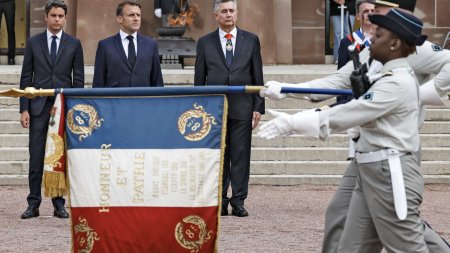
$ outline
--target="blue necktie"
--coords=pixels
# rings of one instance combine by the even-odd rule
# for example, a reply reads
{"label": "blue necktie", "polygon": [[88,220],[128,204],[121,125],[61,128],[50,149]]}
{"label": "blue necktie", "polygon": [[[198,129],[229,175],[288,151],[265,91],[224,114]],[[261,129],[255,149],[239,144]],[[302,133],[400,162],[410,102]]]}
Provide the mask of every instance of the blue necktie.
{"label": "blue necktie", "polygon": [[231,41],[232,35],[228,33],[224,36],[227,38],[226,45],[226,60],[228,67],[230,67],[232,63],[233,59],[233,50],[232,39]]}
{"label": "blue necktie", "polygon": [[52,38],[51,46],[50,51],[50,57],[52,65],[54,65],[56,59],[57,49],[57,41],[56,43],[57,36],[53,35]]}
{"label": "blue necktie", "polygon": [[127,38],[129,40],[128,51],[128,60],[132,68],[134,67],[136,60],[136,52],[134,44],[134,37],[132,35],[128,35]]}

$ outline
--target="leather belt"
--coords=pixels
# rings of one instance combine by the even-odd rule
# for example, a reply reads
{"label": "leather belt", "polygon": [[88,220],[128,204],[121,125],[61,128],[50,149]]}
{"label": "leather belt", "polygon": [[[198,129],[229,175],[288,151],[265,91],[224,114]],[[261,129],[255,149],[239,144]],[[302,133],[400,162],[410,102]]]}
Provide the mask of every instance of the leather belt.
{"label": "leather belt", "polygon": [[356,152],[356,159],[358,163],[368,163],[386,160],[388,160],[389,164],[392,184],[394,201],[394,204],[397,216],[400,220],[404,220],[407,215],[407,204],[402,169],[401,167],[400,156],[407,154],[404,152],[400,152],[394,149],[382,149],[374,152],[362,153]]}

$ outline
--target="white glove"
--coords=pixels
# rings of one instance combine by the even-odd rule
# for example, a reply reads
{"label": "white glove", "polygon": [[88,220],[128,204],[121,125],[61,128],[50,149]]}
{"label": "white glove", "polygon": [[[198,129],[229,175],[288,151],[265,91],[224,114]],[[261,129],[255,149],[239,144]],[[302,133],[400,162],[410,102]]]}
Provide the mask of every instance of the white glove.
{"label": "white glove", "polygon": [[301,99],[310,100],[309,96],[308,94],[294,93],[281,93],[281,89],[285,87],[300,88],[310,88],[310,86],[306,84],[300,83],[293,84],[289,83],[283,83],[275,81],[267,81],[264,86],[267,87],[259,92],[262,97],[267,97],[274,100],[279,100],[287,98],[294,98]]}
{"label": "white glove", "polygon": [[154,10],[155,16],[159,18],[163,17],[162,16],[162,13],[161,8],[158,8]]}
{"label": "white glove", "polygon": [[282,86],[282,83],[275,81],[267,81],[264,86],[267,88],[261,90],[260,93],[261,97],[267,97],[274,100],[278,100],[285,99],[287,94],[281,93]]}
{"label": "white glove", "polygon": [[268,139],[272,139],[279,136],[284,135],[291,133],[293,129],[290,122],[290,119],[292,115],[290,115],[286,113],[279,112],[272,110],[268,110],[268,111],[271,115],[275,117],[275,118],[262,125],[259,129],[257,135],[262,138]]}
{"label": "white glove", "polygon": [[352,127],[354,128],[347,129],[347,134],[350,139],[354,139],[359,137],[360,135],[360,127]]}
{"label": "white glove", "polygon": [[262,138],[268,139],[272,139],[279,136],[285,135],[289,135],[294,133],[298,133],[309,136],[317,138],[319,137],[319,114],[313,110],[309,110],[304,112],[297,113],[292,115],[272,110],[268,110],[269,113],[275,117],[275,118],[262,125],[259,129],[257,135]]}

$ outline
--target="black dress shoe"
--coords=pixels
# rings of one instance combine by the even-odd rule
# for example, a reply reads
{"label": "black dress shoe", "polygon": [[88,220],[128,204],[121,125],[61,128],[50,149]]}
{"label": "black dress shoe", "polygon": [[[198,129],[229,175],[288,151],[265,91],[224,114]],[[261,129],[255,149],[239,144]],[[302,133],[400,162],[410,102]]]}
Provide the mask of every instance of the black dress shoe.
{"label": "black dress shoe", "polygon": [[232,215],[239,217],[243,217],[248,216],[248,213],[244,207],[244,205],[233,205],[232,208]]}
{"label": "black dress shoe", "polygon": [[227,206],[222,206],[221,212],[221,216],[227,216],[228,214],[228,210]]}
{"label": "black dress shoe", "polygon": [[13,58],[9,58],[8,61],[8,65],[15,65],[15,59]]}
{"label": "black dress shoe", "polygon": [[59,218],[69,218],[69,215],[65,209],[64,206],[60,206],[62,207],[55,207],[54,212],[54,216],[58,217]]}
{"label": "black dress shoe", "polygon": [[21,216],[22,219],[27,219],[40,216],[39,215],[39,209],[36,207],[32,205],[29,205],[25,211]]}

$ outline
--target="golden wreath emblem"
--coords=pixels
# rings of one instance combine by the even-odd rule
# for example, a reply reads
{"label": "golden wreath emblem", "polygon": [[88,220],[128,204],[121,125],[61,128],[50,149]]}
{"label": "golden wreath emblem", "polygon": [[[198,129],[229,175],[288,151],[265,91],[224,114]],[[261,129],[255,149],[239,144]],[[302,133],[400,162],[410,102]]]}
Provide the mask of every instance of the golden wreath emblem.
{"label": "golden wreath emblem", "polygon": [[175,232],[175,237],[178,243],[184,248],[190,250],[191,253],[195,253],[199,251],[204,243],[211,239],[212,230],[207,231],[207,227],[205,221],[199,216],[195,215],[191,215],[186,217],[180,222],[176,225]]}
{"label": "golden wreath emblem", "polygon": [[194,109],[193,110],[189,110],[182,113],[178,120],[178,130],[187,140],[192,141],[199,141],[206,137],[209,133],[211,129],[211,125],[217,125],[215,117],[205,112],[203,106],[195,104],[193,105]]}
{"label": "golden wreath emblem", "polygon": [[85,104],[78,104],[68,111],[67,116],[67,122],[69,130],[73,133],[79,135],[79,140],[82,141],[82,139],[87,137],[91,135],[92,131],[100,127],[104,120],[98,118],[98,113],[93,106]]}
{"label": "golden wreath emblem", "polygon": [[93,229],[89,227],[87,220],[81,217],[79,217],[79,223],[74,226],[75,237],[78,248],[78,252],[83,253],[87,253],[91,252],[94,246],[95,242],[95,241],[99,241],[100,239],[97,234]]}
{"label": "golden wreath emblem", "polygon": [[44,164],[53,167],[57,167],[61,169],[62,165],[59,161],[63,155],[64,153],[64,142],[62,137],[56,133],[50,133],[47,139],[46,145],[45,152]]}

